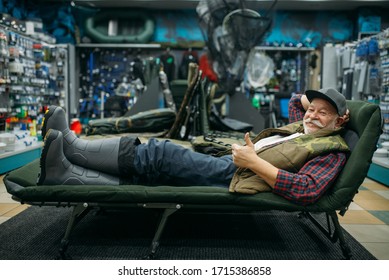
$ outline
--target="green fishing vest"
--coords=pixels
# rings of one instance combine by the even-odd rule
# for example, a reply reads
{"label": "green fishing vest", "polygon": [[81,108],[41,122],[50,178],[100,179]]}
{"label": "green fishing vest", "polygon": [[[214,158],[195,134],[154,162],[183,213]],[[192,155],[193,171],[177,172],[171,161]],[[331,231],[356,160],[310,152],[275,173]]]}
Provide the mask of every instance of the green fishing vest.
{"label": "green fishing vest", "polygon": [[[332,130],[327,130],[323,129],[311,134],[304,134],[296,138],[288,140],[277,145],[264,147],[257,151],[258,156],[272,164],[276,167],[292,173],[297,173],[303,166],[307,162],[317,156],[333,152],[349,152],[349,148],[344,140],[339,134],[342,129]],[[271,191],[271,187],[261,178],[248,168],[238,168],[233,177],[229,187],[230,192],[236,192],[249,194],[253,194],[264,191]],[[297,132],[304,132],[302,122],[298,122],[279,128],[272,128],[266,129],[259,134],[253,139],[253,144],[263,138],[277,134],[287,136]]]}

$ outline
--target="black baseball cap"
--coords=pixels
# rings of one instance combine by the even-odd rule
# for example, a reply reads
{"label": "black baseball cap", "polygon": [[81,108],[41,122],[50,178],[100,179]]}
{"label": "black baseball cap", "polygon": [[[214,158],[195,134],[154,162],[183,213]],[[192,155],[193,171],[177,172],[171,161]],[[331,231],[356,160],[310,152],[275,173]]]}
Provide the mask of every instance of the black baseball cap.
{"label": "black baseball cap", "polygon": [[336,109],[338,114],[342,116],[346,113],[347,109],[346,100],[344,96],[334,88],[324,88],[317,91],[315,90],[307,90],[305,93],[310,103],[315,98],[320,98],[325,100],[332,104]]}

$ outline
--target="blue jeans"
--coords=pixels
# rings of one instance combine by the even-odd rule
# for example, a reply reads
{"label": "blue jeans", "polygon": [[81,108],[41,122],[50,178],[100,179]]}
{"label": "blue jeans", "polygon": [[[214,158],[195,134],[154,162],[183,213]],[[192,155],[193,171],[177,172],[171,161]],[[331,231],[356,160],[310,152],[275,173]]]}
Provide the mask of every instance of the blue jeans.
{"label": "blue jeans", "polygon": [[161,141],[154,139],[150,139],[148,143],[138,145],[135,149],[134,167],[135,175],[133,179],[137,184],[152,185],[199,186],[216,186],[228,188],[229,184],[236,169],[231,156],[216,157],[196,152],[173,143],[167,140]]}

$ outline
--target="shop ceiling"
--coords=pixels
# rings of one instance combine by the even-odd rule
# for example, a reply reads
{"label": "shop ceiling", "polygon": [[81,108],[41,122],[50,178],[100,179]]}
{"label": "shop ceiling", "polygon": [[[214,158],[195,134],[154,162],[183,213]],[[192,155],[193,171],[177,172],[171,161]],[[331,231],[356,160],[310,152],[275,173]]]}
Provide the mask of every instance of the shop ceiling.
{"label": "shop ceiling", "polygon": [[[376,7],[389,8],[389,0],[342,0],[344,1],[336,0],[278,0],[277,2],[276,9],[281,10],[352,10],[361,7]],[[134,7],[143,8],[166,9],[195,9],[199,1],[193,0],[115,0],[78,0],[74,1],[54,0],[41,0],[41,2],[69,2],[70,4],[88,7]],[[254,9],[265,9],[270,7],[275,0],[245,0],[247,8]]]}

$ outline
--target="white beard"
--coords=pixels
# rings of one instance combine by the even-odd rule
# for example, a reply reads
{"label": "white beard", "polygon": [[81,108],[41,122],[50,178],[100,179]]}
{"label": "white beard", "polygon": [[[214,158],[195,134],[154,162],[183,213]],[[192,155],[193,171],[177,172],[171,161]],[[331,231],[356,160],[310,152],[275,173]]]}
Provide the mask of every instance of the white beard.
{"label": "white beard", "polygon": [[303,121],[304,132],[305,134],[309,134],[313,132],[306,124],[307,123],[312,123],[321,129],[325,128],[334,130],[335,129],[335,125],[336,119],[332,122],[331,122],[326,126],[323,125],[323,124],[316,120],[313,120],[310,118],[307,119]]}

